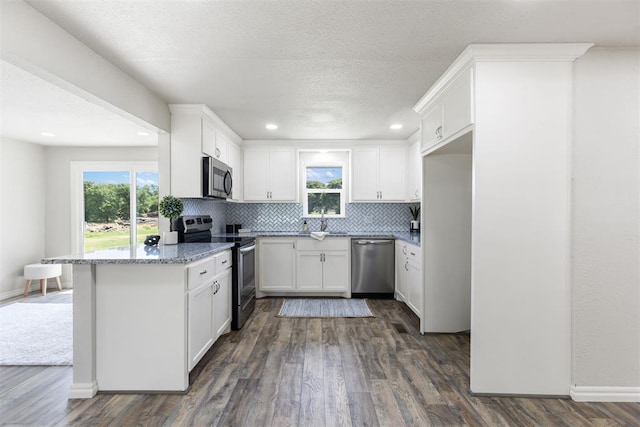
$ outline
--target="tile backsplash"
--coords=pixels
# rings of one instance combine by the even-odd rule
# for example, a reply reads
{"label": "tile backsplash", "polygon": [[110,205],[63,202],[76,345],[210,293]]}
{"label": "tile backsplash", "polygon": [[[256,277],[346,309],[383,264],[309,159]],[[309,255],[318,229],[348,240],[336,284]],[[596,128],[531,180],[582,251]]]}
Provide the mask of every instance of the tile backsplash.
{"label": "tile backsplash", "polygon": [[[209,214],[213,219],[213,232],[224,232],[226,223],[242,224],[246,228],[256,231],[300,231],[304,220],[302,216],[303,206],[298,203],[227,203],[219,201],[200,199],[185,199],[184,215]],[[411,216],[409,210],[410,203],[392,203],[388,204],[366,203],[352,203],[346,205],[346,218],[328,218],[328,231],[349,231],[353,232],[362,231],[408,231]],[[316,231],[320,229],[320,220],[316,218],[306,218],[310,231]]]}

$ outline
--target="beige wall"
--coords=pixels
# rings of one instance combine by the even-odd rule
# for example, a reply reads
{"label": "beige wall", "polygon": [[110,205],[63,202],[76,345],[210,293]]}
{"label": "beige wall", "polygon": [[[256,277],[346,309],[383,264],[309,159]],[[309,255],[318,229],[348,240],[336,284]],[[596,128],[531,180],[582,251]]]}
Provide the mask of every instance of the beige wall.
{"label": "beige wall", "polygon": [[[24,288],[23,271],[24,264],[39,263],[45,252],[45,174],[45,149],[39,145],[2,137],[0,147],[0,300],[21,294]],[[34,288],[39,285],[33,283]]]}
{"label": "beige wall", "polygon": [[640,50],[592,49],[575,63],[575,135],[573,151],[572,246],[572,305],[573,385],[581,387],[634,387],[640,390],[640,136],[639,128]]}

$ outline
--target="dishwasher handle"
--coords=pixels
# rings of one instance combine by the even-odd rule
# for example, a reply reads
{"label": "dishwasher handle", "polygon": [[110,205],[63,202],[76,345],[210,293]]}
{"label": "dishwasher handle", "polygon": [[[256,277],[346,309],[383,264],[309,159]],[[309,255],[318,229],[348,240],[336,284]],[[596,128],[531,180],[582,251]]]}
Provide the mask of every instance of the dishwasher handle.
{"label": "dishwasher handle", "polygon": [[379,239],[381,240],[355,240],[353,243],[357,245],[367,245],[374,244],[372,245],[379,244],[389,244],[395,242],[392,240],[385,240]]}

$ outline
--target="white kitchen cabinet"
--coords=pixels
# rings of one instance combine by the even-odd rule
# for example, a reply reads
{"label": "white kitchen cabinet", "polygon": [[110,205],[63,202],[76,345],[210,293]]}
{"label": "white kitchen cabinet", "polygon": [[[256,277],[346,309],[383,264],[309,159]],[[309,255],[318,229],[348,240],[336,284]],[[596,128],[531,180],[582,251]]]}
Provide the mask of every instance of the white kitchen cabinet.
{"label": "white kitchen cabinet", "polygon": [[418,317],[422,317],[423,302],[423,287],[421,269],[421,248],[417,246],[401,241],[396,241],[396,299],[404,301],[407,305]]}
{"label": "white kitchen cabinet", "polygon": [[246,147],[243,154],[244,190],[244,201],[296,202],[297,180],[295,150],[289,147],[276,147],[268,148]]}
{"label": "white kitchen cabinet", "polygon": [[230,141],[229,146],[228,166],[231,167],[232,171],[233,186],[232,191],[232,200],[237,201],[243,201],[243,174],[242,167],[241,152],[240,147]]}
{"label": "white kitchen cabinet", "polygon": [[408,157],[409,173],[407,189],[407,200],[417,202],[421,201],[422,193],[422,159],[420,147],[420,140],[409,146],[408,152]]}
{"label": "white kitchen cabinet", "polygon": [[231,145],[235,145],[230,135],[237,141],[241,140],[239,136],[235,135],[210,109],[203,105],[181,104],[170,104],[171,116],[170,168],[171,194],[177,197],[186,198],[202,198],[202,156],[208,155],[225,163],[229,163]]}
{"label": "white kitchen cabinet", "polygon": [[302,291],[348,292],[350,285],[350,239],[335,238],[319,241],[309,238],[302,238],[298,240],[296,259],[297,283],[296,290]]}
{"label": "white kitchen cabinet", "polygon": [[422,134],[422,151],[426,151],[451,137],[473,123],[472,93],[473,87],[473,76],[471,68],[467,68],[443,90],[442,94],[421,110],[422,120],[421,124]]}
{"label": "white kitchen cabinet", "polygon": [[216,339],[230,330],[231,322],[231,306],[232,302],[231,297],[231,286],[232,270],[228,269],[217,276],[214,284],[217,284],[217,289],[213,288],[213,330]]}
{"label": "white kitchen cabinet", "polygon": [[188,329],[188,349],[189,371],[193,368],[213,344],[216,336],[212,319],[213,319],[214,307],[213,294],[214,282],[208,282],[196,289],[189,292],[188,302],[189,306]]}
{"label": "white kitchen cabinet", "polygon": [[396,275],[396,284],[395,295],[397,300],[405,302],[409,293],[407,288],[408,284],[408,279],[407,275],[408,269],[406,255],[407,254],[406,243],[399,240],[396,241],[395,259],[396,269],[395,267]]}
{"label": "white kitchen cabinet", "polygon": [[187,265],[187,280],[189,292],[188,297],[188,355],[189,371],[196,365],[220,336],[230,330],[231,320],[231,251],[225,251],[191,264]]}
{"label": "white kitchen cabinet", "polygon": [[406,150],[405,146],[384,146],[386,147],[356,148],[352,152],[352,201],[359,202],[405,201]]}
{"label": "white kitchen cabinet", "polygon": [[291,291],[295,289],[296,269],[296,240],[287,238],[272,238],[262,239],[258,239],[258,287],[260,291]]}

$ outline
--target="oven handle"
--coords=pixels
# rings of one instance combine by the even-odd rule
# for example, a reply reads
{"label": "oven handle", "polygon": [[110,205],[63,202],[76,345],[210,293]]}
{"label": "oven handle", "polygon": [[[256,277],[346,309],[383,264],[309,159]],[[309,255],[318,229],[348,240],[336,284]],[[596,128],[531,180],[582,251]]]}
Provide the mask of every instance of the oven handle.
{"label": "oven handle", "polygon": [[240,253],[244,254],[251,251],[255,250],[256,245],[254,243],[252,246],[240,248],[239,251]]}

